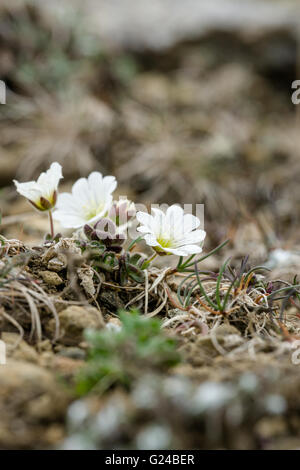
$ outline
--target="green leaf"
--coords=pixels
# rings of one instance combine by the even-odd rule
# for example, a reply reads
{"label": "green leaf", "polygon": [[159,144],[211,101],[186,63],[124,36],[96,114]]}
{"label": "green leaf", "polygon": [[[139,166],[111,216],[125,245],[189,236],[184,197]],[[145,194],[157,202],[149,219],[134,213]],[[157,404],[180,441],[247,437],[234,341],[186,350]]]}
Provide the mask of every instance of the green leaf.
{"label": "green leaf", "polygon": [[131,277],[135,282],[139,283],[143,283],[145,279],[145,275],[143,271],[135,266],[131,264],[127,264],[126,267],[127,272],[130,278]]}
{"label": "green leaf", "polygon": [[221,313],[222,311],[222,306],[220,296],[220,286],[224,272],[230,260],[230,258],[228,258],[225,262],[221,268],[217,279],[216,288],[216,300],[218,307],[218,309]]}
{"label": "green leaf", "polygon": [[143,239],[143,235],[140,236],[131,242],[128,248],[128,251],[131,251],[136,244]]}

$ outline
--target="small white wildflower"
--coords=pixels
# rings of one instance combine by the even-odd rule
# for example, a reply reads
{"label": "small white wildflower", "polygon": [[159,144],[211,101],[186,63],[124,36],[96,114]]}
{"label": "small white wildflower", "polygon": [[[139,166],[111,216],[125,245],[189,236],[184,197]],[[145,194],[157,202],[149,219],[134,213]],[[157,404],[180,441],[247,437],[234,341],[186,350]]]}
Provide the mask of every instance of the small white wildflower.
{"label": "small white wildflower", "polygon": [[144,238],[147,244],[152,247],[159,254],[172,254],[180,256],[186,256],[202,252],[202,247],[198,245],[204,241],[206,234],[202,229],[195,230],[200,226],[200,220],[196,217],[190,214],[185,214],[182,208],[176,205],[171,205],[165,213],[158,209],[152,209],[153,215],[142,212],[138,212],[136,216],[141,225],[136,229],[140,232],[144,234]]}
{"label": "small white wildflower", "polygon": [[92,172],[88,178],[81,178],[72,186],[72,193],[63,193],[59,195],[57,203],[57,209],[54,213],[54,218],[60,222],[63,227],[68,228],[80,228],[86,224],[95,222],[106,215],[112,203],[112,194],[117,187],[117,183],[115,177],[111,176],[104,177],[100,172]]}
{"label": "small white wildflower", "polygon": [[229,384],[219,383],[209,381],[200,385],[196,390],[194,395],[191,400],[189,404],[191,412],[194,413],[213,410],[217,410],[228,404],[231,400],[235,398],[235,391],[233,387]]}
{"label": "small white wildflower", "polygon": [[172,435],[171,431],[168,426],[157,424],[150,424],[143,427],[141,431],[138,434],[136,438],[136,448],[139,450],[162,450],[167,448],[171,445],[172,439]]}
{"label": "small white wildflower", "polygon": [[57,192],[59,181],[63,178],[62,173],[62,168],[60,164],[54,161],[51,165],[48,171],[41,173],[37,181],[33,181],[22,183],[14,180],[18,193],[27,198],[30,203],[37,209],[41,211],[46,211],[50,210],[55,207],[57,198]]}
{"label": "small white wildflower", "polygon": [[285,398],[282,396],[277,394],[273,394],[271,395],[267,395],[264,400],[264,404],[266,409],[270,414],[277,415],[283,414],[286,410],[287,408],[287,404]]}

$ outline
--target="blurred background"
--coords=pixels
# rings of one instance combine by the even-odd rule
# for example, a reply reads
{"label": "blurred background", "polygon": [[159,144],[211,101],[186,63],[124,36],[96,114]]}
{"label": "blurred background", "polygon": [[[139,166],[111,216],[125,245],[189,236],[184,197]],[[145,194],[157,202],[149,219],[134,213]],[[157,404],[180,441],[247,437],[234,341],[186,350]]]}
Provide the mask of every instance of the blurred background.
{"label": "blurred background", "polygon": [[[270,277],[291,280],[300,270],[300,132],[300,106],[292,103],[292,82],[300,78],[300,5],[298,0],[78,0],[0,0],[0,77],[7,85],[7,104],[0,106],[0,208],[2,215],[0,234],[10,238],[18,238],[30,246],[40,244],[49,227],[47,217],[34,211],[24,198],[18,196],[12,182],[33,180],[55,160],[63,165],[64,177],[60,189],[69,191],[75,179],[97,169],[106,175],[115,175],[119,183],[117,194],[148,205],[155,203],[205,204],[206,252],[227,239],[231,240],[222,253],[205,261],[210,269],[220,270],[221,257],[233,256],[236,265],[242,256],[250,255],[252,265],[266,263],[273,269]],[[65,327],[72,332],[71,342],[51,345],[46,326],[54,321],[42,296],[35,296],[46,336],[36,349],[31,336],[15,346],[16,324],[22,317],[25,330],[32,324],[33,307],[8,287],[1,292],[0,327],[3,339],[11,348],[10,367],[0,371],[0,448],[42,448],[56,445],[69,433],[63,448],[90,448],[90,438],[94,439],[98,448],[178,449],[195,448],[299,448],[299,375],[291,361],[291,339],[299,338],[299,307],[294,303],[287,318],[286,328],[275,334],[266,322],[266,317],[250,309],[244,319],[219,325],[211,336],[207,335],[203,323],[186,322],[187,330],[181,330],[181,320],[168,314],[167,324],[186,341],[182,350],[184,361],[170,374],[152,374],[146,361],[143,370],[132,360],[137,379],[132,390],[114,387],[103,398],[73,402],[68,412],[69,398],[64,380],[69,381],[81,365],[86,345],[73,337],[73,332],[95,324],[92,311],[65,308]],[[121,295],[102,289],[103,310],[124,306]],[[40,275],[40,264],[33,265],[33,276]],[[10,317],[5,309],[13,316],[9,330],[5,322]],[[259,329],[253,331],[254,318],[258,318]],[[111,318],[110,327],[118,325],[118,319]],[[57,290],[51,285],[50,296]]]}
{"label": "blurred background", "polygon": [[119,182],[118,193],[143,203],[205,203],[205,227],[209,234],[205,247],[211,248],[229,236],[232,241],[229,248],[236,254],[250,254],[253,260],[267,260],[271,249],[298,250],[300,240],[299,218],[300,212],[299,174],[300,170],[300,144],[298,110],[291,100],[293,80],[300,79],[299,54],[300,22],[299,1],[271,0],[212,0],[208,1],[188,0],[86,0],[32,1],[0,0],[0,78],[7,84],[7,105],[0,105],[0,205],[3,216],[1,231],[4,235],[31,243],[39,242],[47,227],[47,219],[35,213],[26,202],[17,196],[12,184],[13,177],[23,181],[35,178],[55,160],[64,166],[63,189],[69,189],[73,180],[94,170],[115,175]]}

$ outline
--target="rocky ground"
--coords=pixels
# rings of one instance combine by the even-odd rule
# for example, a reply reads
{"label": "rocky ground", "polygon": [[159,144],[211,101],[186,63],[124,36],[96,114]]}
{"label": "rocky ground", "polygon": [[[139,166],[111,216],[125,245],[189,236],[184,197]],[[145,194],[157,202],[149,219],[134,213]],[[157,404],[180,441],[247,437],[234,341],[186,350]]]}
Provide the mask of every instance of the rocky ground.
{"label": "rocky ground", "polygon": [[[296,291],[291,287],[285,291],[286,296],[268,294],[268,301],[265,306],[258,285],[271,286],[262,274],[250,279],[244,276],[237,282],[225,312],[212,312],[198,288],[192,290],[189,302],[180,303],[179,299],[185,297],[184,286],[177,288],[184,280],[165,269],[150,268],[148,275],[148,284],[130,282],[125,287],[113,281],[109,273],[95,271],[91,262],[72,239],[62,239],[57,243],[53,242],[29,249],[20,242],[4,240],[1,270],[1,337],[7,346],[7,364],[0,367],[1,407],[0,448],[194,448],[298,448],[299,381],[298,366],[292,363],[292,354],[296,354],[299,334],[299,317]],[[154,333],[155,342],[142,353],[135,345],[141,333],[137,330],[127,330],[120,321],[118,311],[139,308],[142,322],[160,318],[162,334],[176,342],[176,350],[157,349],[158,330]],[[90,346],[84,334],[87,328],[106,334],[99,342],[100,350],[108,340],[108,353],[96,359],[96,369],[87,370],[86,380],[96,380],[97,387],[79,394],[78,378],[89,362]],[[216,278],[202,280],[206,290],[215,298]],[[222,280],[222,290],[228,290],[228,281],[225,276]],[[118,331],[124,331],[124,339],[119,343],[117,338]]]}

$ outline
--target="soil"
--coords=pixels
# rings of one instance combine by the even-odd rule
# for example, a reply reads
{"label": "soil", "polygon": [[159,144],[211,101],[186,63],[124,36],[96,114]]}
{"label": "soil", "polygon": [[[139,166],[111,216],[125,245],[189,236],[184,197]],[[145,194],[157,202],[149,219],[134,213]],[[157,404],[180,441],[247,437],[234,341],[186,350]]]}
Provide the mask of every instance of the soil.
{"label": "soil", "polygon": [[[296,309],[290,308],[285,312],[284,327],[278,322],[279,305],[273,320],[267,310],[260,313],[248,311],[246,297],[234,313],[226,315],[213,315],[200,305],[188,311],[174,306],[176,288],[183,277],[165,276],[167,270],[151,269],[149,284],[161,279],[157,289],[170,289],[167,303],[162,303],[162,309],[156,309],[162,298],[157,290],[145,305],[144,285],[132,283],[124,288],[111,281],[103,274],[93,278],[94,288],[92,295],[78,274],[82,268],[89,270],[86,257],[80,254],[74,239],[63,239],[34,249],[19,244],[16,253],[16,241],[6,240],[7,248],[2,263],[9,263],[14,266],[2,280],[1,293],[1,337],[7,346],[7,364],[0,367],[0,407],[1,413],[0,448],[124,448],[142,448],[159,444],[155,442],[156,429],[165,437],[166,448],[278,448],[282,446],[297,447],[300,381],[297,366],[291,362],[295,339],[300,335]],[[87,347],[83,334],[86,329],[105,329],[112,325],[119,327],[118,309],[128,303],[151,316],[155,296],[156,302],[154,312],[161,320],[166,333],[177,338],[182,362],[166,374],[156,373],[146,367],[139,373],[130,390],[114,387],[101,396],[93,395],[78,399],[75,392],[74,379],[85,363]],[[109,416],[116,428],[110,433],[94,426],[102,420],[112,409],[115,416]],[[221,423],[219,434],[212,437],[209,426],[216,420]],[[84,408],[84,421],[76,421],[76,408]],[[67,265],[71,255],[76,257],[76,267]],[[20,266],[20,255],[26,258],[26,266]],[[59,275],[61,282],[52,281]],[[143,395],[149,396],[145,403]],[[138,292],[140,300],[135,301]]]}

